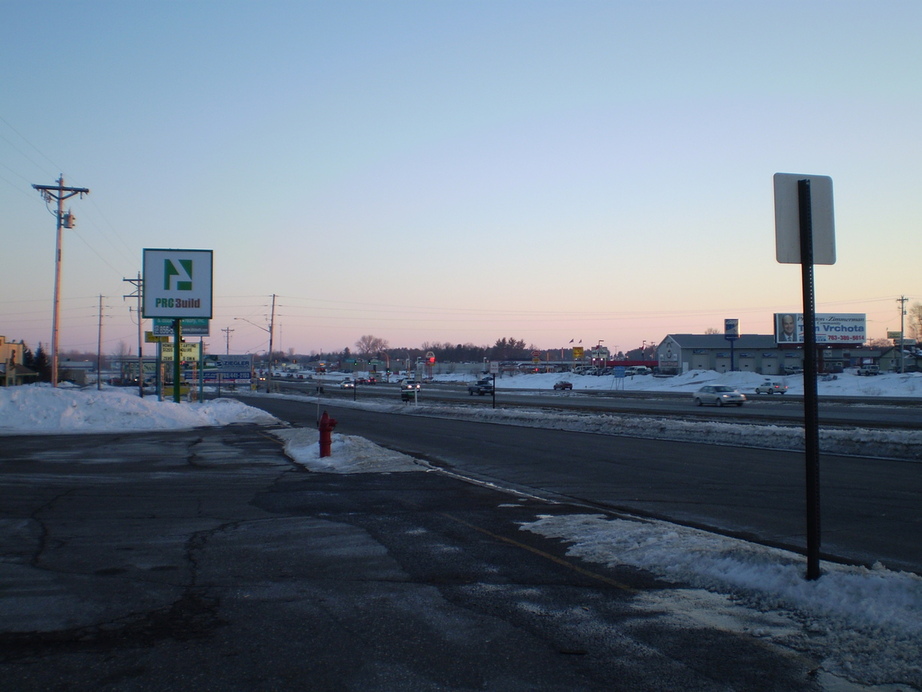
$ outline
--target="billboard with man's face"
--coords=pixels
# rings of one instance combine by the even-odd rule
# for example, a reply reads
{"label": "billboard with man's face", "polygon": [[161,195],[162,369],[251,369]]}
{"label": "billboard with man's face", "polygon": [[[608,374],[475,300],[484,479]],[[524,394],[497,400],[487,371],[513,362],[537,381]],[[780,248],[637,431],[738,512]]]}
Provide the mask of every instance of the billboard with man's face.
{"label": "billboard with man's face", "polygon": [[[866,340],[866,314],[815,314],[816,344],[841,345],[863,344]],[[804,344],[804,326],[802,313],[776,313],[774,317],[775,329],[775,341],[780,344],[787,343]]]}

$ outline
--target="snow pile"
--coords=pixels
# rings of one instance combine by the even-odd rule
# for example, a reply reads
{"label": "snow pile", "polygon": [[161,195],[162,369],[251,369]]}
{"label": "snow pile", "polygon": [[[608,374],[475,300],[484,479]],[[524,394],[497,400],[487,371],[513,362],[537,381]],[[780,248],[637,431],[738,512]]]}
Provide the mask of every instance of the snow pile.
{"label": "snow pile", "polygon": [[344,474],[359,473],[384,473],[431,470],[430,466],[409,456],[382,448],[361,437],[337,434],[332,435],[331,456],[321,458],[319,447],[319,430],[305,428],[298,428],[273,431],[274,435],[285,442],[285,454],[294,461],[312,471],[319,472]]}
{"label": "snow pile", "polygon": [[0,434],[50,434],[139,431],[169,429],[184,429],[209,426],[220,426],[237,423],[278,424],[278,419],[259,409],[252,408],[232,399],[220,399],[201,404],[160,402],[154,397],[139,398],[135,390],[105,387],[101,390],[64,387],[53,388],[49,384],[0,388]]}
{"label": "snow pile", "polygon": [[[791,625],[762,632],[786,646],[825,657],[824,668],[829,672],[865,684],[899,683],[922,687],[922,577],[910,573],[889,571],[878,565],[873,569],[822,563],[823,576],[814,582],[805,580],[805,559],[795,554],[658,521],[614,519],[599,515],[573,515],[540,518],[521,529],[570,543],[567,554],[611,567],[626,565],[650,571],[658,577],[727,597],[724,604],[709,598],[699,609],[732,611],[734,607],[774,613]],[[669,611],[677,594],[645,595],[662,601]],[[697,612],[698,619],[715,617]]]}

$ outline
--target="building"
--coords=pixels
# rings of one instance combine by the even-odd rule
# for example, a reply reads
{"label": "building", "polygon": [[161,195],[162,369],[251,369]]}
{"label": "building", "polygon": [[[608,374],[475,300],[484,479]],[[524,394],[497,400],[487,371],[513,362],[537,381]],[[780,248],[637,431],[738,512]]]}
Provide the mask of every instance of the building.
{"label": "building", "polygon": [[[659,373],[672,375],[698,369],[725,372],[734,371],[759,373],[765,375],[781,375],[799,372],[803,369],[803,347],[799,344],[777,344],[774,335],[742,335],[731,343],[723,334],[672,334],[666,336],[656,349],[656,355]],[[817,350],[817,368],[819,373],[842,372],[844,368],[867,364],[878,364],[882,372],[894,370],[894,348],[887,351],[856,345],[849,346],[820,346]],[[917,363],[907,358],[907,367]]]}
{"label": "building", "polygon": [[7,342],[5,336],[0,336],[0,382],[4,386],[14,386],[37,381],[38,373],[22,365],[25,348],[24,342]]}
{"label": "building", "polygon": [[802,350],[798,347],[780,347],[776,344],[774,335],[742,335],[731,341],[726,339],[723,334],[672,334],[666,336],[656,349],[659,372],[663,374],[677,374],[698,369],[726,372],[732,371],[753,372],[767,375],[784,374],[787,370],[803,368]]}

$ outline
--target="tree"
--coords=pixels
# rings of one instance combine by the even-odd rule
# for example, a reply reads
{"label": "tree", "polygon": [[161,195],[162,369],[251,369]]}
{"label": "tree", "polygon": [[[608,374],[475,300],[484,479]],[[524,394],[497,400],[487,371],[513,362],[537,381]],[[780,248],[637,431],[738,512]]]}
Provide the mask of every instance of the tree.
{"label": "tree", "polygon": [[715,334],[720,334],[722,333],[719,329],[711,327],[710,327],[706,329],[705,328],[704,334],[710,335]]}
{"label": "tree", "polygon": [[918,340],[922,340],[922,303],[916,302],[910,306],[908,311],[906,327],[907,336]]}
{"label": "tree", "polygon": [[27,366],[39,373],[39,381],[46,382],[51,382],[51,364],[47,354],[43,348],[41,343],[39,343],[32,364]]}
{"label": "tree", "polygon": [[363,335],[354,345],[360,355],[364,357],[374,356],[376,354],[389,348],[388,341],[384,339],[370,335]]}

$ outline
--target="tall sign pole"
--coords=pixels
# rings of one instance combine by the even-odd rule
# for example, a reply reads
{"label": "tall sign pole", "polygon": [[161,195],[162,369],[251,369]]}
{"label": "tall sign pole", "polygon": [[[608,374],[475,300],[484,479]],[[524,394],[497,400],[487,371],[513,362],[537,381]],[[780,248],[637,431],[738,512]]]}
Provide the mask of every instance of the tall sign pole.
{"label": "tall sign pole", "polygon": [[89,193],[89,189],[83,188],[65,187],[62,173],[55,185],[33,185],[43,196],[47,203],[57,200],[56,225],[56,242],[55,269],[51,352],[51,376],[52,386],[56,388],[58,381],[58,341],[60,302],[60,289],[62,254],[62,230],[66,228],[71,229],[75,224],[75,218],[70,212],[64,213],[63,204],[64,200],[76,195],[82,196]]}
{"label": "tall sign pole", "polygon": [[831,178],[824,176],[810,176],[778,173],[774,177],[776,228],[776,257],[780,263],[800,263],[803,298],[804,430],[805,436],[807,579],[814,580],[820,577],[819,559],[821,540],[820,517],[820,488],[818,411],[814,263],[835,264],[834,222]]}
{"label": "tall sign pole", "polygon": [[810,179],[800,179],[798,183],[798,190],[804,332],[804,352],[803,357],[805,454],[806,488],[807,567],[807,580],[815,580],[820,576],[819,555],[821,542],[820,511],[818,401],[816,355],[816,329],[814,265],[811,183]]}

